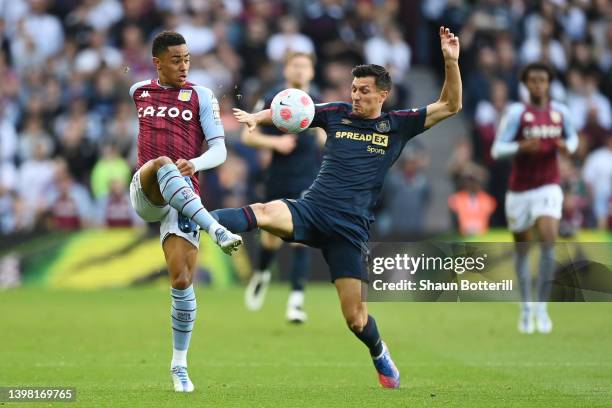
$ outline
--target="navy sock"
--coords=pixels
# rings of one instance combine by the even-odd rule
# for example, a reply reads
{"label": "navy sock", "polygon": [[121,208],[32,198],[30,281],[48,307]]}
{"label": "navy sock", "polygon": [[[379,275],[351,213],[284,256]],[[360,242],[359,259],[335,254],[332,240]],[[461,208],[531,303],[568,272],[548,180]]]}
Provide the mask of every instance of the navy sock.
{"label": "navy sock", "polygon": [[293,249],[293,264],[291,273],[290,277],[291,289],[294,291],[304,291],[305,283],[308,277],[310,266],[310,260],[309,251],[307,247],[300,246]]}
{"label": "navy sock", "polygon": [[275,258],[278,251],[276,250],[272,250],[261,247],[259,253],[259,271],[263,271],[267,270],[272,262]]}
{"label": "navy sock", "polygon": [[238,233],[250,231],[257,228],[257,221],[254,213],[250,206],[246,206],[241,208],[229,208],[216,210],[211,212],[213,216],[218,222],[229,230],[234,233]]}
{"label": "navy sock", "polygon": [[357,337],[369,348],[370,353],[372,357],[377,357],[381,354],[383,350],[382,343],[377,327],[375,319],[370,315],[368,315],[368,320],[362,331],[360,333],[354,332]]}

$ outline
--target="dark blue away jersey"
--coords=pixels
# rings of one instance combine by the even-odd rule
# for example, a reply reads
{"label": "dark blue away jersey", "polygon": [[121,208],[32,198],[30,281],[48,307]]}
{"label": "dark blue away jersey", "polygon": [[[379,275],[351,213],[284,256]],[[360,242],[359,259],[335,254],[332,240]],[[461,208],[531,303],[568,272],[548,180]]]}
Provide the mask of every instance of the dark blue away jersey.
{"label": "dark blue away jersey", "polygon": [[317,104],[315,108],[315,117],[310,127],[321,127],[326,131],[327,136],[321,168],[313,184],[304,197],[320,206],[364,217],[373,222],[373,209],[379,197],[388,170],[397,159],[408,140],[425,130],[426,108],[393,111],[386,113],[375,119],[365,119],[352,115],[352,105],[342,102]]}
{"label": "dark blue away jersey", "polygon": [[[285,189],[295,189],[304,190],[310,186],[316,175],[319,168],[320,158],[316,133],[312,130],[307,129],[296,136],[297,140],[296,148],[289,155],[284,155],[274,151],[272,159],[267,174],[267,182],[277,185],[285,186]],[[286,88],[286,86],[277,88],[265,95],[263,102],[264,110],[269,108],[273,99],[276,94]],[[285,134],[273,126],[261,126],[261,132],[267,135],[278,136]],[[320,101],[316,92],[309,91],[309,94],[315,103]]]}

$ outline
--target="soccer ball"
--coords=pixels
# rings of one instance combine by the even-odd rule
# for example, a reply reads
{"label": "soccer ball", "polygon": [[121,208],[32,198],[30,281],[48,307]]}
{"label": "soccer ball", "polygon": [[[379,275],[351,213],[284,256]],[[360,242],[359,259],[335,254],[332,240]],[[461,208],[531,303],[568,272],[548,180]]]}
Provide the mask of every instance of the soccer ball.
{"label": "soccer ball", "polygon": [[311,123],[314,117],[315,111],[314,104],[310,96],[302,90],[290,88],[282,91],[277,94],[272,101],[270,108],[274,125],[281,131],[287,133],[298,133],[306,129]]}

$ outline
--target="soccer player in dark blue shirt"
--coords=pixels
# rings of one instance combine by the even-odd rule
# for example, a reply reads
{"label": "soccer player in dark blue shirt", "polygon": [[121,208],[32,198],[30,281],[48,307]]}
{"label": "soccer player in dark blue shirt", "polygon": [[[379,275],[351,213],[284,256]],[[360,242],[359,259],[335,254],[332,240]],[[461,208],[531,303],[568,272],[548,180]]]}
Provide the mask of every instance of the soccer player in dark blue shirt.
{"label": "soccer player in dark blue shirt", "polygon": [[[366,303],[361,300],[362,282],[368,280],[365,258],[373,207],[380,194],[385,175],[409,139],[460,111],[462,98],[461,78],[458,63],[459,41],[449,29],[440,26],[439,34],[445,65],[445,79],[439,100],[423,108],[382,112],[382,108],[391,88],[391,79],[385,68],[375,65],[362,65],[354,68],[351,97],[352,103],[331,103],[317,105],[312,127],[322,127],[327,134],[322,166],[313,184],[302,199],[277,200],[263,204],[255,204],[237,209],[224,209],[213,212],[220,222],[233,232],[247,231],[258,227],[282,238],[320,248],[327,263],[340,300],[342,312],[349,328],[369,348],[381,385],[386,388],[398,388],[400,383],[400,375],[385,344],[381,339],[374,318],[368,314]],[[236,110],[235,117],[250,128],[271,123],[270,111],[266,110],[253,114]]]}
{"label": "soccer player in dark blue shirt", "polygon": [[[274,126],[262,126],[251,131],[247,126],[242,133],[242,141],[247,145],[260,149],[268,149],[272,151],[272,158],[265,175],[265,202],[281,199],[299,199],[312,183],[319,169],[319,146],[325,144],[325,132],[319,128],[308,129],[299,135],[283,133]],[[254,271],[245,292],[245,304],[249,310],[259,310],[263,304],[271,275],[269,268],[282,244],[282,239],[265,231],[261,231],[258,266]],[[285,80],[282,86],[275,88],[256,104],[255,111],[270,107],[272,100],[277,93],[286,88],[297,88],[309,93],[316,103],[318,99],[310,85],[314,77],[314,55],[300,52],[289,52],[285,57],[283,73]],[[291,290],[287,304],[286,317],[289,322],[303,323],[308,318],[304,309],[304,289],[309,267],[309,249],[302,245],[293,245],[293,264],[290,276]]]}

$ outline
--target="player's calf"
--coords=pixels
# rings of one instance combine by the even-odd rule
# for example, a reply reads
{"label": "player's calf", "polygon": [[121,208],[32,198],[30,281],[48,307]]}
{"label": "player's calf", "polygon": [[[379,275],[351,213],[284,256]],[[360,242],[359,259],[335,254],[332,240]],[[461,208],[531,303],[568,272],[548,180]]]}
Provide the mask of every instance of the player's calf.
{"label": "player's calf", "polygon": [[157,176],[160,192],[163,198],[170,206],[174,208],[180,213],[190,218],[211,236],[211,237],[221,248],[225,252],[230,254],[238,248],[242,243],[242,238],[226,230],[226,228],[219,224],[203,206],[200,199],[189,185],[184,179],[176,165],[172,163],[168,163],[161,166],[157,172]]}

